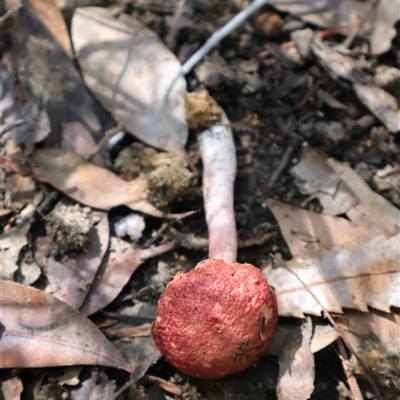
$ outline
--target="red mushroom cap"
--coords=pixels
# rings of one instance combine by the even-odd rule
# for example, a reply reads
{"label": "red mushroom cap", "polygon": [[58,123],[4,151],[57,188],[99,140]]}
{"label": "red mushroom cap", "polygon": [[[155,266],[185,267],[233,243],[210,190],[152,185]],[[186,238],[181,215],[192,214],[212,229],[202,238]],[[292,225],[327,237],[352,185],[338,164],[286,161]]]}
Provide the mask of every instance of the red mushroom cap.
{"label": "red mushroom cap", "polygon": [[187,273],[178,273],[170,283],[160,298],[158,305],[157,316],[152,328],[152,335],[156,345],[166,360],[182,372],[197,378],[214,379],[237,373],[251,366],[262,354],[272,339],[275,325],[278,319],[276,297],[260,270],[249,264],[226,264],[223,260],[211,259],[199,263],[196,267]]}

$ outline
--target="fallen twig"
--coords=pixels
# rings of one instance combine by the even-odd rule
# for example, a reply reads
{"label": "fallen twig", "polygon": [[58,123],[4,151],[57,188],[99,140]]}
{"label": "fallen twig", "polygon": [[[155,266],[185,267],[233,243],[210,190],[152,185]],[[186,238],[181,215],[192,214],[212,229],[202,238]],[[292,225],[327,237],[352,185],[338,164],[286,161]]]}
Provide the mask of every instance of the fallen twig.
{"label": "fallen twig", "polygon": [[340,355],[342,359],[342,364],[351,392],[353,396],[353,400],[363,400],[363,397],[357,381],[354,375],[352,370],[349,365],[348,358],[345,347],[344,346],[341,338],[337,338],[337,343]]}
{"label": "fallen twig", "polygon": [[170,30],[167,35],[165,40],[168,47],[172,50],[175,44],[175,42],[177,27],[178,22],[183,12],[186,1],[187,0],[179,0],[176,6],[172,19],[170,26]]}
{"label": "fallen twig", "polygon": [[125,129],[124,125],[120,123],[119,122],[117,126],[106,131],[103,137],[96,145],[93,149],[90,154],[87,158],[87,161],[91,161],[92,159],[101,149],[110,139],[122,131],[126,130]]}
{"label": "fallen twig", "polygon": [[22,119],[18,119],[16,120],[5,124],[0,127],[0,137],[1,137],[6,133],[11,130],[15,127],[22,125],[24,122],[24,120]]}
{"label": "fallen twig", "polygon": [[183,64],[182,69],[182,73],[185,75],[191,71],[195,65],[199,62],[223,39],[242,24],[244,22],[255,12],[263,6],[267,4],[268,0],[254,0],[251,4],[240,12],[232,19],[221,28],[212,34],[210,38],[205,42],[203,46],[199,49]]}
{"label": "fallen twig", "polygon": [[7,19],[11,16],[22,7],[22,4],[19,4],[9,10],[2,16],[0,18],[0,24],[1,24]]}

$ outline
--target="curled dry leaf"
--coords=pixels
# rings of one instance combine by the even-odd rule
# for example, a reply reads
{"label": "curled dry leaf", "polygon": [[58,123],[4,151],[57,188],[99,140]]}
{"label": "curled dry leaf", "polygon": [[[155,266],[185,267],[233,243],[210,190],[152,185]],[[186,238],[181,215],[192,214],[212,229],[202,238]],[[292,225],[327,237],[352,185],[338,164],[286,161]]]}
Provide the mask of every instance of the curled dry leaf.
{"label": "curled dry leaf", "polygon": [[0,306],[2,332],[1,341],[1,368],[35,368],[51,366],[92,364],[97,365],[109,366],[131,371],[130,366],[92,323],[82,314],[52,296],[34,288],[7,281],[0,281],[0,288],[2,295]]}
{"label": "curled dry leaf", "polygon": [[400,4],[400,0],[380,0],[375,8],[374,1],[347,0],[335,1],[337,0],[314,1],[292,1],[270,0],[270,4],[282,11],[288,12],[299,17],[308,22],[324,28],[336,28],[348,26],[357,24],[357,19],[364,21],[358,35],[366,37],[370,40],[372,54],[380,54],[386,52],[390,48],[392,39],[396,34],[395,24],[400,18],[399,14]]}
{"label": "curled dry leaf", "polygon": [[116,238],[111,238],[111,251],[108,258],[105,258],[93,284],[81,308],[82,312],[87,315],[93,314],[106,306],[114,300],[128,282],[131,276],[138,267],[147,259],[158,255],[173,249],[176,245],[173,241],[153,248],[143,249],[134,249],[128,243]]}
{"label": "curled dry leaf", "polygon": [[1,391],[3,395],[4,400],[15,400],[20,399],[20,396],[23,390],[23,387],[21,379],[17,376],[14,377],[9,379],[2,382],[1,387]]}
{"label": "curled dry leaf", "polygon": [[400,130],[399,120],[400,118],[400,111],[396,98],[389,93],[375,85],[371,79],[362,71],[357,66],[355,62],[349,57],[343,55],[323,42],[319,36],[316,36],[311,45],[312,51],[322,64],[336,76],[351,82],[354,90],[359,99],[370,111],[373,115],[377,117],[390,132],[395,133]]}
{"label": "curled dry leaf", "polygon": [[291,331],[288,336],[285,344],[279,357],[279,373],[277,387],[277,394],[278,400],[305,400],[309,398],[314,388],[314,379],[315,375],[314,364],[314,357],[311,351],[310,344],[313,328],[311,318],[307,317],[306,321],[302,323],[300,329]]}
{"label": "curled dry leaf", "polygon": [[162,42],[155,33],[133,18],[123,13],[116,19],[104,8],[89,7],[76,9],[72,22],[72,37],[74,48],[77,53],[86,84],[104,106],[118,122],[123,123],[128,131],[146,143],[164,150],[180,151],[186,143],[188,132],[184,109],[184,95],[186,91],[186,83],[181,71],[181,65],[174,55]]}
{"label": "curled dry leaf", "polygon": [[[301,325],[299,325],[297,320],[295,321],[289,319],[285,320],[280,320],[276,328],[274,337],[271,343],[267,348],[264,354],[269,355],[278,356],[282,354],[285,345],[290,334],[297,330],[301,330]],[[318,324],[318,323],[313,326],[313,331],[310,343],[310,348],[312,353],[315,353],[326,347],[335,341],[339,336],[336,330],[332,326],[325,324]]]}
{"label": "curled dry leaf", "polygon": [[[343,307],[364,311],[368,311],[368,306],[390,313],[390,306],[400,307],[400,299],[398,295],[400,287],[399,252],[399,246],[400,234],[387,239],[381,236],[363,244],[352,244],[337,246],[330,250],[323,251],[317,256],[313,258],[296,258],[275,269],[269,266],[263,270],[269,282],[276,290],[279,314],[285,316],[304,317],[304,313],[316,315],[321,315],[322,310],[320,306],[308,291],[313,293],[326,310],[331,312],[342,313]],[[299,281],[298,276],[303,281],[304,285]]]}
{"label": "curled dry leaf", "polygon": [[99,223],[92,227],[88,233],[88,247],[84,250],[77,253],[69,254],[63,256],[62,261],[58,261],[52,256],[46,257],[52,245],[52,240],[48,237],[39,237],[36,242],[36,247],[35,258],[38,263],[43,266],[49,283],[46,292],[51,292],[53,296],[74,308],[79,309],[83,302],[108,247],[109,239],[109,227],[107,214],[103,212],[93,212],[90,217],[99,219]]}
{"label": "curled dry leaf", "polygon": [[25,217],[20,224],[12,228],[7,232],[3,233],[0,237],[0,279],[6,279],[13,280],[14,273],[18,268],[17,262],[22,248],[28,244],[27,233],[29,232],[33,219],[33,215],[36,209],[32,206],[28,206],[24,211],[23,216]]}

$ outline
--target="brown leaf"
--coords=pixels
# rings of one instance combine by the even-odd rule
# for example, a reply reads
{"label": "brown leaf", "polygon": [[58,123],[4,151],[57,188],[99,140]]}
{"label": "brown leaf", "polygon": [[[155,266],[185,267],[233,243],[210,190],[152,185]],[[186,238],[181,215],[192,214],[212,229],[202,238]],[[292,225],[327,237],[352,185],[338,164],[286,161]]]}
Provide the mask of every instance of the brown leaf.
{"label": "brown leaf", "polygon": [[116,19],[107,9],[96,7],[77,8],[72,21],[72,38],[86,83],[105,108],[110,112],[117,121],[124,124],[129,132],[150,145],[169,151],[181,151],[187,141],[188,131],[184,108],[184,95],[186,91],[186,82],[181,72],[181,65],[174,55],[164,44],[155,33],[127,14],[121,14]]}
{"label": "brown leaf", "polygon": [[42,105],[50,120],[51,132],[46,141],[52,145],[59,145],[61,137],[61,123],[69,121],[81,121],[99,140],[103,130],[102,123],[110,124],[110,119],[95,103],[86,88],[79,73],[74,66],[68,30],[63,17],[53,0],[22,0],[22,7],[18,12],[12,33],[13,43],[13,48],[17,62],[18,75],[26,99],[38,101]]}
{"label": "brown leaf", "polygon": [[39,237],[36,242],[36,251],[35,257],[37,262],[45,267],[45,271],[49,284],[45,291],[49,293],[77,310],[81,306],[99,268],[109,243],[109,227],[107,214],[103,212],[91,212],[91,218],[98,218],[100,222],[91,228],[88,234],[89,244],[88,248],[83,251],[69,255],[64,255],[61,261],[57,261],[53,256],[45,257],[52,245],[52,240],[48,237]]}
{"label": "brown leaf", "polygon": [[85,161],[82,157],[77,154],[64,151],[60,149],[36,149],[32,157],[33,166],[32,171],[34,178],[41,182],[45,182],[50,184],[74,200],[82,204],[95,208],[103,210],[108,210],[116,206],[124,205],[134,210],[158,217],[182,217],[190,214],[165,214],[150,204],[147,200],[143,200],[142,193],[135,191],[129,183],[123,180],[109,170],[94,165]]}
{"label": "brown leaf", "polygon": [[314,367],[314,358],[310,348],[310,342],[313,328],[311,318],[309,317],[303,322],[300,330],[295,330],[290,333],[279,357],[279,373],[277,387],[277,396],[279,400],[305,400],[309,398],[314,388],[314,378],[315,374]]}
{"label": "brown leaf", "polygon": [[167,243],[154,248],[142,249],[134,249],[128,243],[116,238],[111,238],[111,251],[108,258],[105,258],[102,265],[99,270],[95,280],[81,308],[82,312],[87,315],[93,314],[106,306],[114,300],[128,282],[135,270],[147,259],[159,255],[172,249],[177,245],[173,242]]}
{"label": "brown leaf", "polygon": [[7,176],[6,181],[6,185],[10,192],[11,201],[11,205],[14,210],[19,209],[31,202],[34,197],[36,193],[36,185],[34,180],[30,177],[24,177],[16,173],[14,173]]}
{"label": "brown leaf", "polygon": [[33,288],[8,281],[0,281],[0,288],[2,295],[0,306],[2,332],[1,339],[1,368],[34,368],[51,366],[92,364],[115,367],[131,371],[131,367],[88,319],[80,313],[52,296]]}
{"label": "brown leaf", "polygon": [[400,315],[398,311],[390,314],[379,311],[371,308],[368,313],[352,310],[348,310],[341,316],[334,317],[338,326],[346,332],[346,338],[354,348],[358,348],[362,337],[368,335],[375,335],[383,342],[391,342],[400,348]]}
{"label": "brown leaf", "polygon": [[4,400],[19,400],[21,394],[23,390],[23,386],[21,381],[19,377],[15,375],[15,377],[9,379],[2,382],[1,386],[1,390],[4,397]]}
{"label": "brown leaf", "polygon": [[[66,151],[76,153],[80,155],[87,160],[96,145],[92,135],[90,133],[81,122],[77,121],[62,123],[62,139],[61,148]],[[97,153],[90,162],[100,167],[104,167],[104,164],[99,153]]]}
{"label": "brown leaf", "polygon": [[[370,306],[389,313],[391,306],[400,307],[400,297],[398,296],[400,284],[399,255],[398,251],[400,234],[387,239],[380,236],[364,244],[350,244],[342,246],[337,246],[332,249],[321,252],[319,256],[314,258],[296,258],[286,263],[287,267],[297,275],[325,308],[331,312],[342,313],[342,307],[351,308],[367,312]],[[320,315],[322,310],[320,306],[295,275],[290,272],[286,267],[273,268],[269,266],[262,271],[271,285],[275,288],[278,302],[279,316],[292,316],[302,318],[305,313],[316,315]]]}
{"label": "brown leaf", "polygon": [[[351,310],[347,310],[343,316],[335,317],[337,325],[341,328],[344,333],[346,338],[373,378],[383,389],[388,398],[397,398],[400,390],[400,382],[398,378],[400,351],[400,317],[399,310],[393,309],[390,315],[371,308],[368,313],[363,313]],[[365,375],[365,371],[354,358],[351,366],[357,374]]]}
{"label": "brown leaf", "polygon": [[371,189],[361,176],[348,166],[333,159],[329,158],[327,162],[335,171],[340,177],[342,181],[352,188],[352,190],[356,195],[359,201],[358,205],[347,212],[348,217],[353,221],[359,224],[363,224],[375,236],[382,234],[388,237],[400,232],[400,210],[394,206],[382,196],[371,190]]}
{"label": "brown leaf", "polygon": [[277,220],[281,231],[289,247],[293,257],[313,257],[323,249],[328,250],[332,249],[336,246],[344,245],[348,243],[357,243],[361,244],[373,238],[370,232],[361,225],[354,223],[343,218],[335,217],[330,215],[317,213],[298,208],[270,199],[266,203]]}
{"label": "brown leaf", "polygon": [[294,177],[297,185],[302,193],[307,194],[318,198],[326,213],[333,215],[344,214],[358,203],[357,198],[349,187],[344,183],[327,162],[327,156],[317,149],[306,148],[301,152],[300,161],[289,171]]}

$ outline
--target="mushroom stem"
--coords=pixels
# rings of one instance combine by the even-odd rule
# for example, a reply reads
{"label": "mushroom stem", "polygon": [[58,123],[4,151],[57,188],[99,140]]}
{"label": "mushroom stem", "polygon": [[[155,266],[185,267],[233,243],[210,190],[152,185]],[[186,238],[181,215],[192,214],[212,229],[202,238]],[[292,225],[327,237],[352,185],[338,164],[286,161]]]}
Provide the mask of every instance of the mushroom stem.
{"label": "mushroom stem", "polygon": [[208,130],[201,133],[198,138],[203,164],[203,193],[205,210],[209,236],[209,258],[221,259],[228,264],[232,264],[236,261],[237,253],[237,236],[233,202],[233,197],[234,183],[236,172],[236,155],[232,132],[227,117],[223,113],[219,124],[215,124]]}

